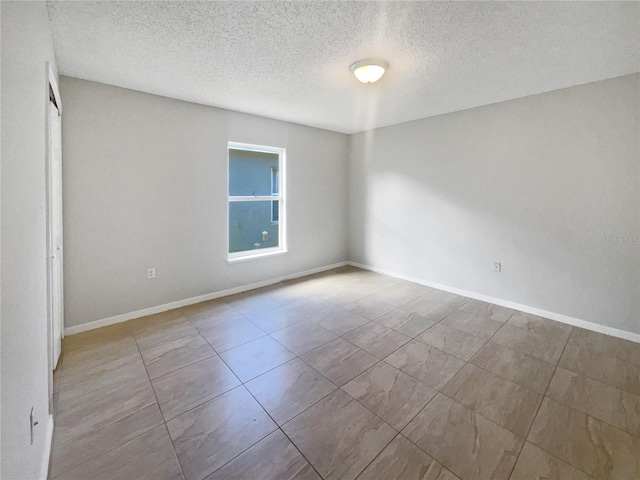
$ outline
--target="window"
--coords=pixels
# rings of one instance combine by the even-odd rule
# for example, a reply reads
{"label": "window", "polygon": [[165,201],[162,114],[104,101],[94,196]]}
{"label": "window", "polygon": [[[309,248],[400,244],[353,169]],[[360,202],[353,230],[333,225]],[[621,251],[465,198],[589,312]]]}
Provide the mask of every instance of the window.
{"label": "window", "polygon": [[281,148],[242,144],[230,142],[228,146],[228,220],[229,235],[228,258],[230,262],[286,252],[285,232],[285,179],[284,175],[285,149]]}

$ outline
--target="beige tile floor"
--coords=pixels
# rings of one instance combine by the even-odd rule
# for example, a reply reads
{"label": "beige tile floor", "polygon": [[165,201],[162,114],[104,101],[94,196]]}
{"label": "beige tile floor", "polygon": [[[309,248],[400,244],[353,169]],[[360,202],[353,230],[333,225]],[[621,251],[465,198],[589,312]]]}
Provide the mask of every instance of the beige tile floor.
{"label": "beige tile floor", "polygon": [[59,479],[352,479],[519,479],[640,479],[640,345],[527,314],[350,267],[319,274],[65,338],[61,365],[55,373],[55,427],[50,478]]}

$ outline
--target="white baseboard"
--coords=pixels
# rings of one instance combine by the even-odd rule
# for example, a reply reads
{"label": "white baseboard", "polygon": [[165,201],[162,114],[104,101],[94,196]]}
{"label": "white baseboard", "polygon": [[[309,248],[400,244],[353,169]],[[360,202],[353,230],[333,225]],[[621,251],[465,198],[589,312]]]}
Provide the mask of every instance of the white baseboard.
{"label": "white baseboard", "polygon": [[355,262],[349,261],[349,265],[393,277],[453,293],[467,297],[479,300],[547,318],[563,323],[638,343],[640,343],[640,334],[603,325],[557,313],[482,294],[428,281],[423,279],[408,276],[371,266]]}
{"label": "white baseboard", "polygon": [[41,463],[40,476],[39,478],[42,480],[47,480],[51,453],[52,448],[53,438],[54,424],[52,415],[48,415],[45,434],[45,442],[42,461]]}
{"label": "white baseboard", "polygon": [[341,262],[333,264],[266,280],[236,287],[203,295],[189,298],[139,310],[77,325],[64,328],[64,335],[72,335],[91,330],[158,313],[210,300],[235,294],[271,285],[283,281],[297,278],[318,273],[347,265],[349,262]]}
{"label": "white baseboard", "polygon": [[640,334],[603,325],[592,322],[494,297],[409,276],[352,261],[346,261],[270,279],[169,303],[78,325],[65,328],[64,335],[71,335],[174,309],[271,285],[282,281],[301,277],[349,265],[382,274],[401,279],[475,299],[555,320],[563,323],[627,340],[640,343]]}

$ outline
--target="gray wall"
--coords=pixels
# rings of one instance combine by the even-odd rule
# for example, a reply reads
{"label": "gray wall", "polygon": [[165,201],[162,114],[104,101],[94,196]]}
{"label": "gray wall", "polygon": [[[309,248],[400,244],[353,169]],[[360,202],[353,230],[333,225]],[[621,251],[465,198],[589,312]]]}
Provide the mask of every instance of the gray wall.
{"label": "gray wall", "polygon": [[[1,6],[1,55],[2,143],[1,211],[2,225],[0,245],[1,273],[1,397],[1,464],[0,477],[7,480],[43,478],[46,473],[41,471],[45,454],[48,419],[48,357],[46,278],[45,156],[45,111],[48,101],[46,61],[52,62],[55,69],[55,56],[44,2],[3,2]],[[32,405],[39,424],[35,429],[34,445],[30,445],[29,413]]]}
{"label": "gray wall", "polygon": [[[632,75],[357,134],[351,137],[349,204],[350,259],[382,269],[640,334],[640,281],[639,140],[640,128],[639,75]],[[502,261],[502,274],[493,273],[493,261]]]}
{"label": "gray wall", "polygon": [[[318,267],[346,260],[347,149],[349,140],[346,135],[180,101],[67,77],[61,77],[61,93],[64,104],[63,133],[63,159],[65,254],[65,323],[67,327]],[[227,141],[287,148],[288,254],[234,264],[227,264]],[[156,279],[146,280],[147,267],[156,267]]]}

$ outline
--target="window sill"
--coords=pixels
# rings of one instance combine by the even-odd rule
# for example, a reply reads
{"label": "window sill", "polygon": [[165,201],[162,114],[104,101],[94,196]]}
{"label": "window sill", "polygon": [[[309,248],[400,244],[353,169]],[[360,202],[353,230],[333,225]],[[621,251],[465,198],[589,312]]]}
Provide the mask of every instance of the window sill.
{"label": "window sill", "polygon": [[232,257],[228,256],[227,261],[228,264],[232,264],[237,263],[275,256],[286,254],[289,251],[285,249],[275,249],[277,250],[266,251],[262,251],[258,253],[245,254],[238,256],[234,256]]}

